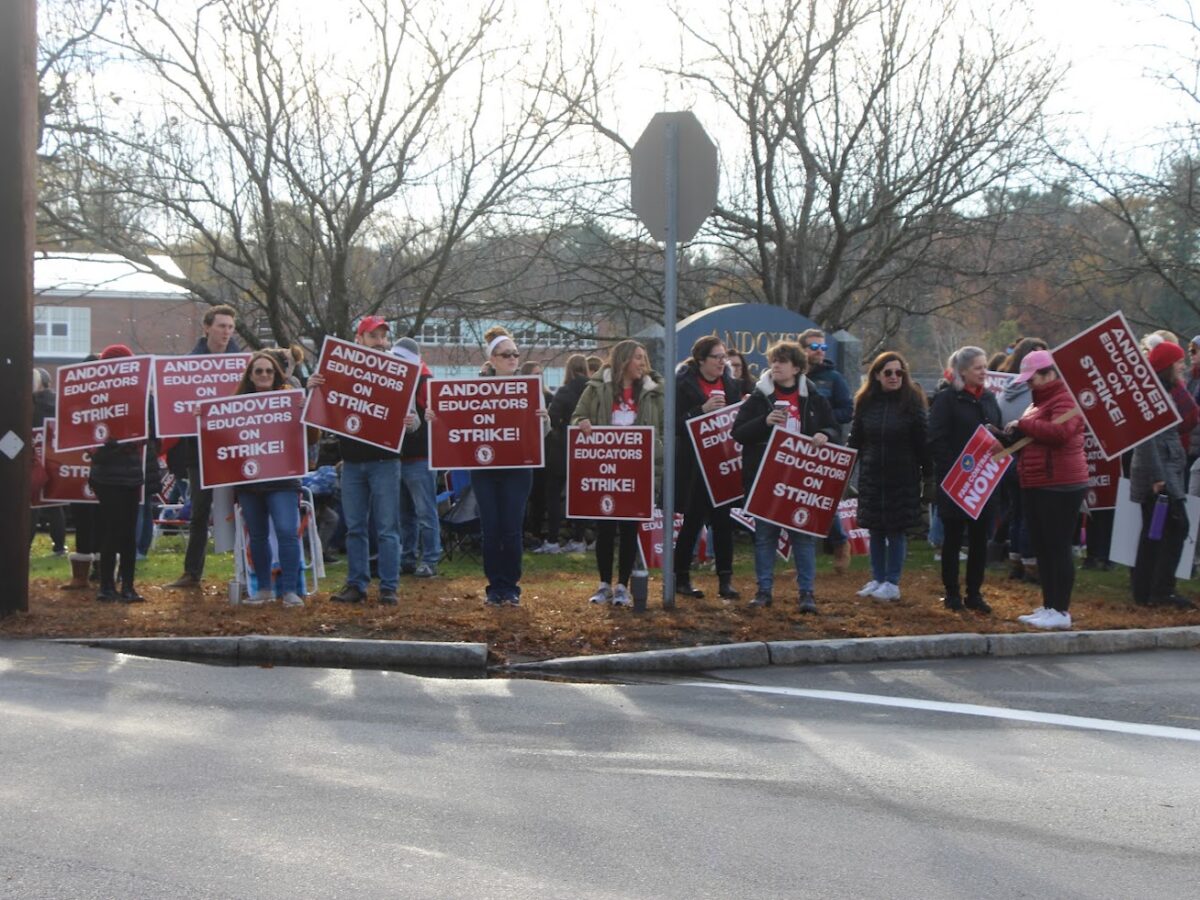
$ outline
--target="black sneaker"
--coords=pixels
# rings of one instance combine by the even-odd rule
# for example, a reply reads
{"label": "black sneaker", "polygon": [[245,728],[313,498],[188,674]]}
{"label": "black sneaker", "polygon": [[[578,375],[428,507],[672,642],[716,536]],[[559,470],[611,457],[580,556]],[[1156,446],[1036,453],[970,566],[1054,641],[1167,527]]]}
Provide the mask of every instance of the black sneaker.
{"label": "black sneaker", "polygon": [[771,592],[760,590],[748,604],[751,607],[770,607],[774,601]]}
{"label": "black sneaker", "polygon": [[799,612],[803,614],[818,614],[818,609],[815,600],[814,591],[805,590],[800,592],[798,603]]}
{"label": "black sneaker", "polygon": [[690,597],[696,599],[702,599],[704,595],[703,591],[693,586],[690,581],[690,578],[686,575],[681,577],[677,575],[676,582],[675,593],[680,596]]}
{"label": "black sneaker", "polygon": [[401,574],[406,574],[411,575],[415,573],[416,569],[416,565],[411,563],[406,563],[401,565],[401,569],[400,570]]}
{"label": "black sneaker", "polygon": [[115,602],[120,598],[115,588],[101,588],[95,598],[97,602]]}
{"label": "black sneaker", "polygon": [[397,591],[385,589],[380,589],[378,597],[378,602],[383,605],[397,605],[398,603]]}
{"label": "black sneaker", "polygon": [[719,575],[719,585],[718,594],[721,599],[732,600],[736,601],[741,597],[740,593],[733,586],[731,582],[731,576],[727,575]]}
{"label": "black sneaker", "polygon": [[144,602],[144,597],[137,593],[135,589],[131,587],[125,587],[120,592],[116,600],[123,603],[133,603]]}
{"label": "black sneaker", "polygon": [[516,607],[520,606],[520,600],[519,596],[514,595],[507,597],[502,601],[506,605]]}
{"label": "black sneaker", "polygon": [[1190,610],[1196,609],[1196,604],[1187,598],[1183,596],[1175,594],[1170,594],[1164,601],[1163,605],[1177,609]]}
{"label": "black sneaker", "polygon": [[504,599],[495,594],[488,594],[485,598],[485,605],[492,607],[501,607],[505,605]]}
{"label": "black sneaker", "polygon": [[365,593],[354,584],[345,584],[342,589],[330,596],[331,601],[342,603],[362,603],[366,598]]}
{"label": "black sneaker", "polygon": [[992,609],[982,596],[981,594],[976,593],[968,595],[963,604],[967,609],[984,614],[992,614]]}
{"label": "black sneaker", "polygon": [[946,609],[953,611],[961,611],[964,607],[962,598],[957,594],[953,594],[947,593],[942,599],[943,604]]}

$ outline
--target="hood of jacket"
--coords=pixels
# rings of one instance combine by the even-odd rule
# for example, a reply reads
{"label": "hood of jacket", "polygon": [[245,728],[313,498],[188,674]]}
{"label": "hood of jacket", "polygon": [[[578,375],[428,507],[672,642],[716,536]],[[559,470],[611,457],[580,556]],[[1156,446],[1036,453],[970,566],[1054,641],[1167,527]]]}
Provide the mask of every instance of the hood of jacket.
{"label": "hood of jacket", "polygon": [[1002,397],[1006,403],[1013,403],[1021,400],[1030,394],[1031,387],[1028,381],[1018,383],[1014,381],[1005,386]]}
{"label": "hood of jacket", "polygon": [[[767,368],[760,376],[754,388],[768,398],[775,392],[775,384],[773,380],[771,372]],[[808,379],[806,375],[798,375],[797,378],[799,397],[808,397]]]}
{"label": "hood of jacket", "polygon": [[[642,393],[646,393],[654,391],[662,392],[663,388],[660,375],[652,370],[651,372],[643,376],[641,384],[641,389]],[[612,385],[612,375],[611,366],[605,365],[600,371],[592,380],[600,382],[602,384]]]}

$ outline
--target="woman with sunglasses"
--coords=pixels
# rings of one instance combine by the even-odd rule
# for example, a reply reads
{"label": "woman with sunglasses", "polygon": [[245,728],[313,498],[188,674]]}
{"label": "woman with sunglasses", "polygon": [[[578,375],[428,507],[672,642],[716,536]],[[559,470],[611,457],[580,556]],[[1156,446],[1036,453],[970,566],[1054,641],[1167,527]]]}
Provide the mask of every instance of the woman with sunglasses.
{"label": "woman with sunglasses", "polygon": [[[297,477],[239,485],[234,492],[249,536],[250,555],[258,581],[258,590],[242,602],[245,606],[260,606],[280,595],[284,607],[304,607],[304,601],[298,593],[302,553],[299,532],[299,492],[302,484]],[[288,381],[274,354],[269,350],[259,350],[253,354],[235,393],[244,394],[291,389]],[[273,591],[272,586],[272,554],[269,536],[270,528],[275,532],[280,573]]]}
{"label": "woman with sunglasses", "polygon": [[900,599],[899,581],[906,554],[906,532],[921,522],[922,484],[933,475],[927,444],[927,417],[924,393],[911,379],[906,362],[898,352],[884,352],[871,363],[866,380],[856,395],[849,444],[859,451],[857,523],[870,531],[871,578],[857,594],[887,603]]}

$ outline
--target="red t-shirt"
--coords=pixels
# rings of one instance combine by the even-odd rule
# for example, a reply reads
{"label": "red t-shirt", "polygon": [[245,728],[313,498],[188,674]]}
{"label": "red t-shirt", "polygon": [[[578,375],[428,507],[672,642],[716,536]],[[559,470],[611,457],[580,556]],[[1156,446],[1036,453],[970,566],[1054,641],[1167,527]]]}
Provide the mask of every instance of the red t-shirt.
{"label": "red t-shirt", "polygon": [[631,425],[635,424],[638,409],[632,384],[614,396],[614,401],[611,416],[611,425]]}
{"label": "red t-shirt", "polygon": [[711,397],[713,393],[724,393],[724,386],[723,379],[719,378],[712,382],[707,381],[703,376],[697,374],[697,380],[706,402]]}
{"label": "red t-shirt", "polygon": [[788,390],[775,384],[775,401],[786,401],[789,405],[787,412],[787,419],[783,427],[788,431],[797,434],[801,434],[801,418],[800,397],[797,384]]}

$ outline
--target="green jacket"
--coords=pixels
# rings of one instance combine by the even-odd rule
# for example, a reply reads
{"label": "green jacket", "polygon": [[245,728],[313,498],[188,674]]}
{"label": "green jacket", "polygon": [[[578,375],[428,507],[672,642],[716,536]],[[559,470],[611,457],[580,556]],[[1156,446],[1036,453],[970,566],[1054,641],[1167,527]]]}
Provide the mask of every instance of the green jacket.
{"label": "green jacket", "polygon": [[[587,384],[570,420],[572,425],[576,425],[585,418],[594,425],[611,426],[611,416],[614,400],[614,391],[610,366],[605,365]],[[655,429],[655,464],[656,482],[661,478],[663,455],[663,443],[664,387],[662,376],[654,371],[643,378],[638,404],[638,410],[634,425],[652,425]]]}

